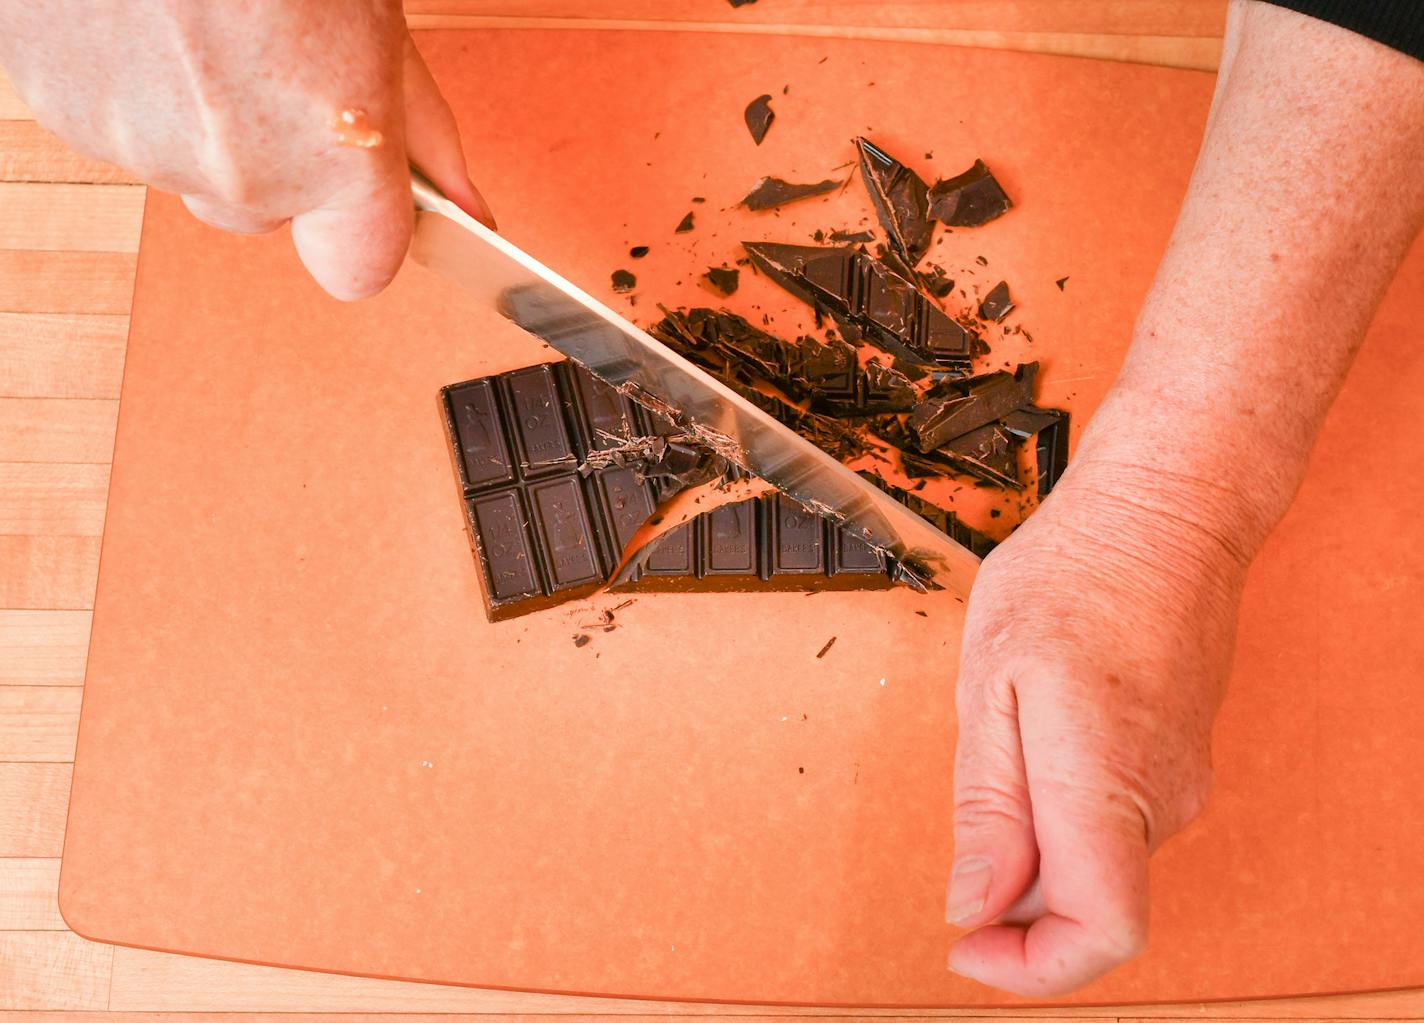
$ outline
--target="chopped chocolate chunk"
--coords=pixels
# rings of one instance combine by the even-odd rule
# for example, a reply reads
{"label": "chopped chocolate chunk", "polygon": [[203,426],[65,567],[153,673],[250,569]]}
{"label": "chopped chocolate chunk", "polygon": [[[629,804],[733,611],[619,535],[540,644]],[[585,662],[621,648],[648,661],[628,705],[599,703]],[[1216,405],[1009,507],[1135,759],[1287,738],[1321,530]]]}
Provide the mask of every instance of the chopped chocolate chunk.
{"label": "chopped chocolate chunk", "polygon": [[675,230],[675,233],[686,233],[691,232],[694,228],[694,214],[690,211],[679,224]]}
{"label": "chopped chocolate chunk", "polygon": [[925,371],[946,368],[960,373],[968,370],[975,336],[919,292],[913,284],[863,253],[848,247],[816,247],[744,242],[744,247],[758,267],[782,287],[819,309],[826,309],[841,322],[843,334],[849,337],[848,326],[860,330],[899,360],[897,367],[907,372],[916,367],[922,376]]}
{"label": "chopped chocolate chunk", "polygon": [[626,293],[631,291],[637,286],[637,278],[629,271],[620,269],[612,274],[612,285],[615,292],[620,293]]}
{"label": "chopped chocolate chunk", "polygon": [[879,219],[886,232],[890,244],[913,270],[929,247],[934,227],[929,211],[928,188],[923,180],[911,170],[864,138],[857,138],[856,143],[860,153],[860,169]]}
{"label": "chopped chocolate chunk", "polygon": [[834,231],[830,236],[831,242],[846,244],[869,243],[875,241],[875,235],[871,230],[849,231]]}
{"label": "chopped chocolate chunk", "polygon": [[740,279],[740,274],[738,270],[724,267],[718,268],[710,268],[701,278],[718,293],[725,297],[730,296],[738,290]]}
{"label": "chopped chocolate chunk", "polygon": [[1023,409],[1031,409],[1038,363],[1031,363],[1019,367],[1016,373],[999,372],[961,381],[946,381],[939,385],[914,408],[908,423],[920,452],[932,452],[953,440]]}
{"label": "chopped chocolate chunk", "polygon": [[991,423],[955,439],[939,449],[962,466],[965,471],[992,484],[1016,490],[1023,489],[1018,477],[1018,446],[1012,434],[999,424]]}
{"label": "chopped chocolate chunk", "polygon": [[977,160],[972,168],[961,175],[937,182],[929,191],[929,210],[932,217],[951,227],[977,227],[996,219],[1012,208],[1012,202],[982,160]]}
{"label": "chopped chocolate chunk", "polygon": [[1060,291],[1064,291],[1066,284],[1070,277],[1065,277],[1055,281],[1056,285]]}
{"label": "chopped chocolate chunk", "polygon": [[745,6],[756,3],[758,0],[729,0],[730,5],[734,8]]}
{"label": "chopped chocolate chunk", "polygon": [[816,659],[823,659],[835,643],[837,638],[836,636],[832,636],[825,644],[816,655]]}
{"label": "chopped chocolate chunk", "polygon": [[829,193],[840,187],[840,183],[829,179],[815,184],[796,184],[772,177],[763,177],[742,201],[742,205],[753,211],[762,211],[779,207],[792,202]]}
{"label": "chopped chocolate chunk", "polygon": [[586,634],[580,634],[575,636],[573,640],[575,647],[581,648],[587,645],[591,642],[591,637]]}
{"label": "chopped chocolate chunk", "polygon": [[1016,307],[1010,296],[1009,288],[1006,282],[1000,282],[985,297],[979,305],[979,314],[982,319],[1000,322]]}
{"label": "chopped chocolate chunk", "polygon": [[744,117],[749,131],[756,145],[760,146],[764,140],[776,116],[770,105],[773,96],[769,95],[761,95],[751,103],[746,109]]}
{"label": "chopped chocolate chunk", "polygon": [[647,246],[636,246],[630,249],[630,257],[634,259],[640,259],[644,258],[649,254],[650,248]]}

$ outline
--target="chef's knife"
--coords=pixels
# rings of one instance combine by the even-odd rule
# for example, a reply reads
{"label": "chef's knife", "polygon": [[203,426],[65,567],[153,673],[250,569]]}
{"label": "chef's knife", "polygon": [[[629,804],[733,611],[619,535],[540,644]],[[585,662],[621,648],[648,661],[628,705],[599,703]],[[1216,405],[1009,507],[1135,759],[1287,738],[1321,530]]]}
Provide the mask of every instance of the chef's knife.
{"label": "chef's knife", "polygon": [[871,544],[930,577],[934,583],[965,597],[980,562],[969,550],[633,324],[465,213],[418,172],[412,172],[416,227],[409,255],[636,400],[673,413],[680,427],[810,509],[825,514],[863,536]]}

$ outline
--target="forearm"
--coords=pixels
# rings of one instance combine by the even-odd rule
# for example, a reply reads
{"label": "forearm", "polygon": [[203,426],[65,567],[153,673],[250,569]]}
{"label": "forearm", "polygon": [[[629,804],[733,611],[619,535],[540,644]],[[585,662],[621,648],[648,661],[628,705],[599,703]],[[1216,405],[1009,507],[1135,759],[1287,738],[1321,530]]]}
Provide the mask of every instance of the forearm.
{"label": "forearm", "polygon": [[1167,529],[1183,521],[1242,559],[1249,559],[1291,502],[1304,473],[1310,449],[1376,307],[1424,219],[1424,64],[1350,33],[1269,5],[1234,0],[1217,100],[1187,198],[1119,379],[1082,439],[1077,460],[1096,488],[1119,486],[1171,513]]}

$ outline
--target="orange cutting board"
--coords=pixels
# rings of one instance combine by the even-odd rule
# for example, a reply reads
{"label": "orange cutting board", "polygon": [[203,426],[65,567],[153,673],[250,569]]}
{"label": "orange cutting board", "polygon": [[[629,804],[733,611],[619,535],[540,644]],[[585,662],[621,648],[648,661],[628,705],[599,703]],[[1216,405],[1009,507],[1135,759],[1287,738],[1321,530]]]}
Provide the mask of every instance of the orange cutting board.
{"label": "orange cutting board", "polygon": [[[439,386],[553,356],[417,267],[371,303],[337,305],[304,278],[284,236],[238,239],[197,226],[171,198],[152,196],[145,223],[61,883],[64,918],[80,934],[115,943],[326,971],[550,991],[759,1002],[919,1006],[1014,1004],[945,970],[944,886],[951,862],[952,692],[962,608],[949,594],[645,595],[582,649],[571,641],[609,597],[499,625],[486,624],[435,398]],[[1206,75],[1057,58],[885,44],[678,34],[511,31],[427,35],[420,41],[459,115],[478,178],[511,238],[645,321],[658,304],[716,303],[695,282],[706,266],[735,258],[741,238],[797,241],[871,217],[861,186],[764,216],[734,208],[757,177],[849,175],[850,137],[865,132],[929,176],[954,174],[985,157],[1019,206],[983,230],[943,233],[934,254],[970,295],[1009,279],[1031,337],[991,334],[996,359],[1042,358],[1044,401],[1087,417],[1113,376],[1185,186],[1213,86]],[[1147,955],[1074,997],[1089,1004],[1288,995],[1424,984],[1424,688],[1424,531],[1417,522],[1424,448],[1424,261],[1417,250],[1386,305],[1320,444],[1307,486],[1251,574],[1235,680],[1217,730],[1217,783],[1208,812],[1153,861],[1153,934]],[[728,305],[790,333],[805,321],[794,302],[751,274]],[[740,121],[745,104],[771,92],[779,118],[759,150]],[[609,273],[626,266],[640,276],[636,300],[611,296]],[[697,229],[673,235],[691,209]]]}

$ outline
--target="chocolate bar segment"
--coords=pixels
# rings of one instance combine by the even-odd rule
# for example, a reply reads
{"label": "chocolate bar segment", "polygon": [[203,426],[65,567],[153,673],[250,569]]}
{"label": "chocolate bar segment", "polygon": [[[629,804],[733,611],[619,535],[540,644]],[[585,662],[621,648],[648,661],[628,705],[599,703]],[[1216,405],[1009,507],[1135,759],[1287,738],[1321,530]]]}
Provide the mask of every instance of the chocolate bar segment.
{"label": "chocolate bar segment", "polygon": [[485,378],[452,390],[449,399],[452,418],[456,428],[463,456],[464,481],[470,486],[483,487],[514,481],[514,469],[493,382]]}
{"label": "chocolate bar segment", "polygon": [[757,267],[784,289],[860,331],[891,354],[905,358],[905,365],[896,365],[903,370],[968,372],[978,336],[960,325],[906,279],[865,254],[849,247],[824,247],[748,242],[743,245]]}

